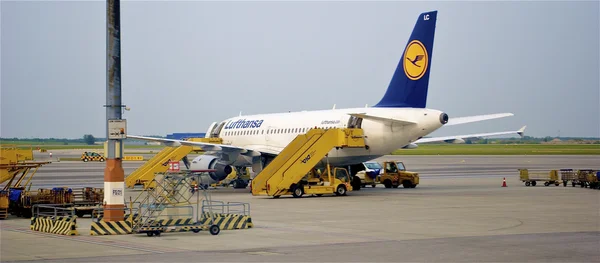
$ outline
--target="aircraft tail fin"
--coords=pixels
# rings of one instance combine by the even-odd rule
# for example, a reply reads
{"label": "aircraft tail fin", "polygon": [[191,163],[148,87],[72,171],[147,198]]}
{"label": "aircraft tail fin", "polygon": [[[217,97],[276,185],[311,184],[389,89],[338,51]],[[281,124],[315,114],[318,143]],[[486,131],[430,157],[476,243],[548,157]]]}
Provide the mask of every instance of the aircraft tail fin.
{"label": "aircraft tail fin", "polygon": [[431,63],[432,54],[437,16],[437,10],[420,14],[415,25],[409,40],[405,48],[403,55],[398,64],[392,79],[384,96],[374,107],[400,107],[425,108],[426,104]]}

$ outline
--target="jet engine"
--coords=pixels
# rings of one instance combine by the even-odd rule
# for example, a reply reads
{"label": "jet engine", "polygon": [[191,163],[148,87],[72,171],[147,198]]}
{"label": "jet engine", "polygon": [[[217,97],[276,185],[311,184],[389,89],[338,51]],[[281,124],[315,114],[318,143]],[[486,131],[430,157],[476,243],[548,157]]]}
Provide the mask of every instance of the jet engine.
{"label": "jet engine", "polygon": [[414,149],[418,147],[418,145],[413,143],[411,143],[403,147],[401,148],[403,149]]}
{"label": "jet engine", "polygon": [[466,141],[461,138],[454,138],[456,139],[445,140],[445,142],[449,143],[458,144],[464,144],[465,142]]}
{"label": "jet engine", "polygon": [[193,170],[200,170],[213,169],[217,172],[210,172],[209,174],[211,178],[217,182],[222,180],[226,178],[233,170],[233,169],[230,165],[221,163],[219,157],[211,155],[200,155],[193,160],[190,169]]}

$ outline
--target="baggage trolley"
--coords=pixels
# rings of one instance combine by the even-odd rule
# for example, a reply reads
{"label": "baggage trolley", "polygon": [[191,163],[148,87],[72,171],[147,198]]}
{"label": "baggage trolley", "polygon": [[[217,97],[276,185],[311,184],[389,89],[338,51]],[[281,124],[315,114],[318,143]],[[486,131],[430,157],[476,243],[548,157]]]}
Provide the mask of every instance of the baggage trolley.
{"label": "baggage trolley", "polygon": [[561,175],[561,179],[563,183],[563,185],[565,188],[567,184],[570,180],[572,184],[572,187],[574,187],[578,184],[579,184],[577,173],[572,169],[561,169],[560,171]]}
{"label": "baggage trolley", "polygon": [[548,172],[532,172],[527,169],[519,169],[520,173],[520,180],[525,183],[525,186],[536,186],[536,181],[544,182],[544,185],[547,186],[553,184],[557,187],[560,183],[558,177],[558,170],[552,170]]}

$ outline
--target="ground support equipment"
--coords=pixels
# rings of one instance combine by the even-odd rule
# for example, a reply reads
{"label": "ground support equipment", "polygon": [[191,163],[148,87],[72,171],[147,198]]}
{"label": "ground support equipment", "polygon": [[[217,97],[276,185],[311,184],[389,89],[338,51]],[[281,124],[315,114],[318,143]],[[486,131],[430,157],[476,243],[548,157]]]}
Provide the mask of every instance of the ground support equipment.
{"label": "ground support equipment", "polygon": [[[125,184],[127,188],[133,188],[139,185],[143,186],[143,188],[154,187],[151,183],[156,173],[165,173],[169,168],[170,162],[178,162],[182,160],[187,164],[187,155],[191,152],[201,150],[197,147],[182,145],[177,147],[173,147],[167,146],[152,158],[125,178]],[[190,138],[189,141],[204,142],[216,144],[222,144],[222,138]]]}
{"label": "ground support equipment", "polygon": [[533,172],[526,169],[519,169],[520,173],[520,180],[525,183],[525,186],[536,186],[536,181],[544,182],[544,185],[547,186],[554,184],[555,186],[559,186],[560,182],[558,178],[558,170],[552,170],[548,172],[538,172],[540,171]]}
{"label": "ground support equipment", "polygon": [[[203,200],[211,201],[211,197],[209,192],[201,181],[202,173],[211,172],[207,170],[198,172],[190,171],[171,173],[159,173],[155,175],[151,183],[156,187],[145,189],[136,199],[135,203],[140,199],[137,211],[140,221],[134,221],[132,227],[132,233],[146,233],[148,236],[159,235],[164,232],[177,232],[192,231],[197,233],[202,230],[208,230],[213,235],[219,234],[220,230],[219,226],[215,224],[211,214],[211,220],[200,223],[198,219],[200,211],[200,205]],[[195,220],[186,220],[194,218],[195,214]]]}
{"label": "ground support equipment", "polygon": [[282,150],[274,160],[257,175],[253,178],[251,187],[253,195],[267,195],[275,198],[290,194],[296,197],[300,197],[304,194],[314,194],[318,195],[334,193],[338,195],[346,195],[346,192],[352,190],[350,179],[346,169],[335,168],[332,175],[328,162],[326,174],[313,173],[313,178],[305,179],[332,149],[351,148],[366,148],[363,130],[354,128],[350,129],[320,129],[316,128],[310,130],[305,134],[300,134]]}

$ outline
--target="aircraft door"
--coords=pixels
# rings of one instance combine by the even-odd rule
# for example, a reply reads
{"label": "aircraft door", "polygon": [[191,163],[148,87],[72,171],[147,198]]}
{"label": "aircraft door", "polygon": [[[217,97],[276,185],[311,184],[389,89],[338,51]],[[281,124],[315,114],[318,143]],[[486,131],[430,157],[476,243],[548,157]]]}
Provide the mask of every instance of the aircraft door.
{"label": "aircraft door", "polygon": [[347,127],[350,128],[362,128],[362,118],[353,116],[350,116]]}
{"label": "aircraft door", "polygon": [[211,138],[215,138],[219,137],[220,132],[225,124],[225,122],[223,122],[213,128],[210,134],[210,136]]}

